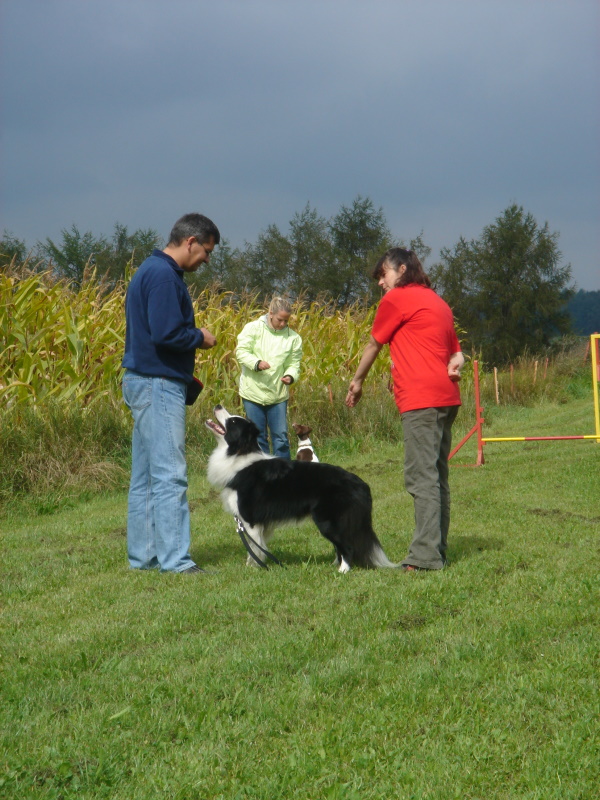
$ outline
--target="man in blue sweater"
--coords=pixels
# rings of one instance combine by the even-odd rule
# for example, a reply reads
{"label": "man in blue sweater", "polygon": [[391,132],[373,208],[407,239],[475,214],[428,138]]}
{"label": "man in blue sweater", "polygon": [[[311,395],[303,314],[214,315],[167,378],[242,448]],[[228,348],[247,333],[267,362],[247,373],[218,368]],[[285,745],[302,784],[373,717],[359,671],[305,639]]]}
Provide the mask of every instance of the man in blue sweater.
{"label": "man in blue sweater", "polygon": [[220,232],[213,222],[201,214],[191,213],[180,218],[172,229],[168,245],[162,250],[155,250],[141,265],[132,278],[126,296],[126,337],[124,359],[123,397],[133,416],[132,467],[128,506],[127,541],[130,567],[137,569],[149,569],[190,574],[203,572],[190,557],[190,517],[187,496],[187,467],[185,455],[185,409],[187,388],[192,384],[196,349],[209,349],[217,343],[214,335],[204,328],[196,328],[192,302],[183,278],[185,272],[193,272],[203,263],[208,263],[213,248],[220,242]]}

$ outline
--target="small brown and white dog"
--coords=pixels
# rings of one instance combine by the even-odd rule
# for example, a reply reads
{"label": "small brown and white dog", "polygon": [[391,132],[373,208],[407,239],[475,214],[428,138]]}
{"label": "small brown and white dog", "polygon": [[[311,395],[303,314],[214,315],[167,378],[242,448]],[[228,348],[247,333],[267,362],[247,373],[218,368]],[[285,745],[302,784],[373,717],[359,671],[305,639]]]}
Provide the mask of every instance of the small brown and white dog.
{"label": "small brown and white dog", "polygon": [[309,426],[293,423],[292,426],[299,439],[298,447],[296,455],[296,460],[300,461],[313,462],[318,463],[319,460],[315,452],[309,436],[312,430]]}

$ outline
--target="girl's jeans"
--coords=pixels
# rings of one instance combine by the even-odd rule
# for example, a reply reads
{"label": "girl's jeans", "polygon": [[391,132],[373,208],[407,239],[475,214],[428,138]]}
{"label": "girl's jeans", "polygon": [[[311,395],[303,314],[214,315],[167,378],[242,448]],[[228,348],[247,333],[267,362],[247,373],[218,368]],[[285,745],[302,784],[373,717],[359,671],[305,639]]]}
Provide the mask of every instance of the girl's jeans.
{"label": "girl's jeans", "polygon": [[259,447],[266,453],[270,453],[267,435],[267,428],[269,429],[273,451],[273,455],[287,459],[291,459],[287,428],[287,400],[271,405],[262,405],[242,398],[246,416],[259,428]]}

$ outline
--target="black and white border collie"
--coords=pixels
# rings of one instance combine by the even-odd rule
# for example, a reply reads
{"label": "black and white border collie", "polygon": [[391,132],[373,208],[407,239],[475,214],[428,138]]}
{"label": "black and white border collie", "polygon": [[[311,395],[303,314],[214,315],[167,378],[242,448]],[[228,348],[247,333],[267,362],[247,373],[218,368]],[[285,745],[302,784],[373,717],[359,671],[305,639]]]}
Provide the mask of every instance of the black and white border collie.
{"label": "black and white border collie", "polygon": [[[386,556],[372,527],[372,500],[369,486],[357,476],[337,466],[315,462],[290,461],[265,454],[258,447],[258,429],[251,421],[239,416],[232,416],[219,404],[214,409],[215,422],[209,419],[206,424],[216,437],[217,445],[208,462],[208,481],[220,491],[225,510],[241,519],[251,539],[264,549],[276,528],[284,524],[299,521],[310,516],[323,536],[334,545],[339,572],[347,573],[354,564],[364,567],[397,567]],[[259,559],[262,554],[250,544]],[[254,563],[249,555],[248,564]]]}

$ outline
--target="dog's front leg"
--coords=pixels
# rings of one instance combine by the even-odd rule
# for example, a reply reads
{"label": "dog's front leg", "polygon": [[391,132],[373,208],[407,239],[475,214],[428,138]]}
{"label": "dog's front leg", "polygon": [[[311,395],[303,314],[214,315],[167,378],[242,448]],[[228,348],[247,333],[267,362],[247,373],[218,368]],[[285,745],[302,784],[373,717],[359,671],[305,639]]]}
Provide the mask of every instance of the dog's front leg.
{"label": "dog's front leg", "polygon": [[[248,537],[248,543],[250,548],[260,561],[263,562],[266,560],[266,556],[259,548],[267,549],[264,533],[264,527],[260,525],[251,526],[244,522],[244,524]],[[246,562],[248,566],[259,567],[260,565],[248,554]]]}
{"label": "dog's front leg", "polygon": [[343,574],[349,572],[351,568],[350,559],[346,560],[341,550],[335,547],[335,556],[333,564],[338,567],[338,571]]}
{"label": "dog's front leg", "polygon": [[340,561],[340,565],[338,571],[340,573],[344,574],[349,572],[351,568],[351,565],[345,560],[343,556],[341,556]]}

